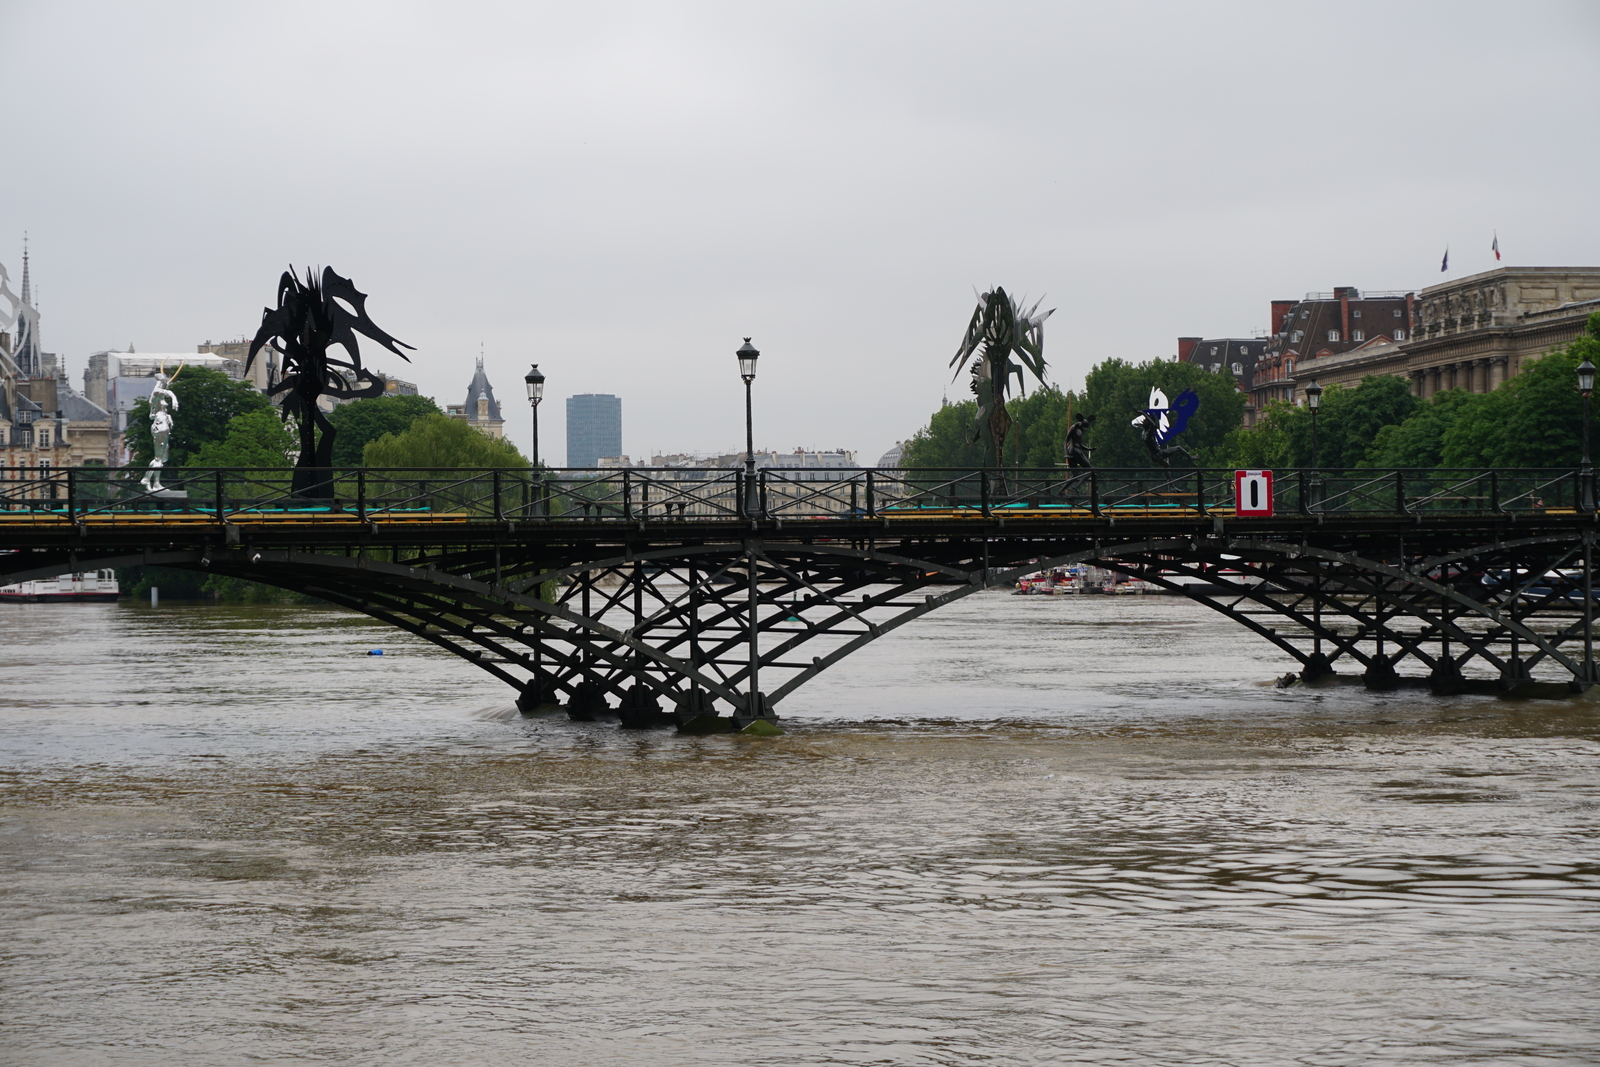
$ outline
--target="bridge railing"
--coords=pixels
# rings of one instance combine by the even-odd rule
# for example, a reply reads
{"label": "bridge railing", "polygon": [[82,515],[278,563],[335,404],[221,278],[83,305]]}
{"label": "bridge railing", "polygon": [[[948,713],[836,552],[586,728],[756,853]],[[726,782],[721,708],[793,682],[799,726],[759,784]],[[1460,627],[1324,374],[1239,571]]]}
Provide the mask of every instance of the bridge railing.
{"label": "bridge railing", "polygon": [[[127,515],[203,518],[218,521],[337,518],[367,522],[430,519],[558,522],[708,520],[955,517],[1228,516],[1234,513],[1233,469],[979,469],[773,468],[757,471],[752,482],[742,469],[341,469],[296,474],[288,469],[169,468],[160,473],[161,491],[143,486],[144,469],[91,467],[51,470],[0,467],[0,519],[49,518],[86,522]],[[1594,512],[1594,492],[1573,469],[1356,469],[1276,470],[1272,499],[1276,514],[1493,514]]]}

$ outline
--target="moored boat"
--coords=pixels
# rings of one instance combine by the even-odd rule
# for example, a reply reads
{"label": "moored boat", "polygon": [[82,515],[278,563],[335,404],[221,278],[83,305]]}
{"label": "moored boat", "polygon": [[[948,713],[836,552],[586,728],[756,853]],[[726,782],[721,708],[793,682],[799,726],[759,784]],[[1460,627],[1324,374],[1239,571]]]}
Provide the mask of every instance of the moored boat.
{"label": "moored boat", "polygon": [[0,586],[0,602],[96,602],[115,601],[121,593],[114,569],[89,571],[63,574],[53,578],[32,580]]}

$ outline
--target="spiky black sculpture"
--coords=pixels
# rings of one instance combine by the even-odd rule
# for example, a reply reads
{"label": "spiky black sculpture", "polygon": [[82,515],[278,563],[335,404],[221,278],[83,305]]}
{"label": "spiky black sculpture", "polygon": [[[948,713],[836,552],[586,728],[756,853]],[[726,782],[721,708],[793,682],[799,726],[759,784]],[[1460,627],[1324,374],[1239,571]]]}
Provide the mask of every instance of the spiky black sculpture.
{"label": "spiky black sculpture", "polygon": [[[385,380],[362,367],[357,335],[362,334],[409,362],[401,348],[411,349],[375,325],[364,310],[365,295],[329,267],[324,269],[319,282],[308,267],[303,283],[290,268],[279,280],[277,307],[264,309],[262,323],[250,347],[245,366],[247,372],[261,348],[277,338],[283,352],[282,379],[267,391],[273,397],[284,394],[280,403],[284,419],[298,418],[301,447],[291,485],[295,495],[328,498],[334,496],[330,469],[335,430],[317,403],[324,395],[346,400],[383,395]],[[347,358],[331,357],[328,348],[341,345]]]}

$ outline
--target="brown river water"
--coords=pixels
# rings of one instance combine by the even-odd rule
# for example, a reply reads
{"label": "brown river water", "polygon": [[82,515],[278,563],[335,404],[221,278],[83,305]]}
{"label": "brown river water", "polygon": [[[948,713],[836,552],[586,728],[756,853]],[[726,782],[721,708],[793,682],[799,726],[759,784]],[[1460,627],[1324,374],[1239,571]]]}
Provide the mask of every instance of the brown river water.
{"label": "brown river water", "polygon": [[516,716],[500,683],[455,658],[366,619],[325,608],[107,605],[0,606],[0,1065],[463,1064],[1592,1064],[1600,1062],[1600,698],[1543,702],[1269,687],[1290,666],[1268,645],[1199,605],[1165,598],[1024,598],[997,593],[971,598],[885,637],[781,704],[786,737],[688,737]]}

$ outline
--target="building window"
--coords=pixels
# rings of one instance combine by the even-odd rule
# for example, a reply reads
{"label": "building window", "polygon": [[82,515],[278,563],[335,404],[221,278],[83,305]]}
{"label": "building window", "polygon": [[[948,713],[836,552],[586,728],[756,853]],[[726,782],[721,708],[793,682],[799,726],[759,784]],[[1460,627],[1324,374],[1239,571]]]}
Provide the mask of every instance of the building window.
{"label": "building window", "polygon": [[1241,375],[1245,372],[1242,363],[1236,362],[1232,364],[1231,371],[1234,375]]}
{"label": "building window", "polygon": [[1284,377],[1289,377],[1293,375],[1295,367],[1294,360],[1285,360],[1283,368]]}
{"label": "building window", "polygon": [[1402,310],[1397,308],[1393,310],[1393,318],[1402,318]]}
{"label": "building window", "polygon": [[1294,331],[1291,336],[1291,343],[1299,343],[1302,339],[1303,335],[1303,331]]}
{"label": "building window", "polygon": [[1402,328],[1398,328],[1394,330],[1394,339],[1397,341],[1404,341],[1406,338],[1406,331]]}
{"label": "building window", "polygon": [[1220,371],[1220,363],[1215,363],[1210,364],[1210,369],[1211,373],[1216,373]]}
{"label": "building window", "polygon": [[1338,342],[1340,339],[1340,335],[1338,329],[1330,329],[1328,332],[1328,341],[1333,342]]}
{"label": "building window", "polygon": [[39,429],[39,448],[50,448],[50,432],[46,429]]}
{"label": "building window", "polygon": [[1362,316],[1361,310],[1357,309],[1352,312],[1352,317],[1359,320]]}
{"label": "building window", "polygon": [[23,426],[14,431],[19,446],[25,448],[32,447],[33,441],[33,431],[31,427],[27,426]]}
{"label": "building window", "polygon": [[1309,310],[1302,310],[1299,318],[1303,321],[1309,318]]}
{"label": "building window", "polygon": [[1352,331],[1351,337],[1352,341],[1364,341],[1364,330],[1357,329]]}
{"label": "building window", "polygon": [[1218,354],[1218,346],[1214,345],[1210,347],[1210,354],[1214,356]]}

